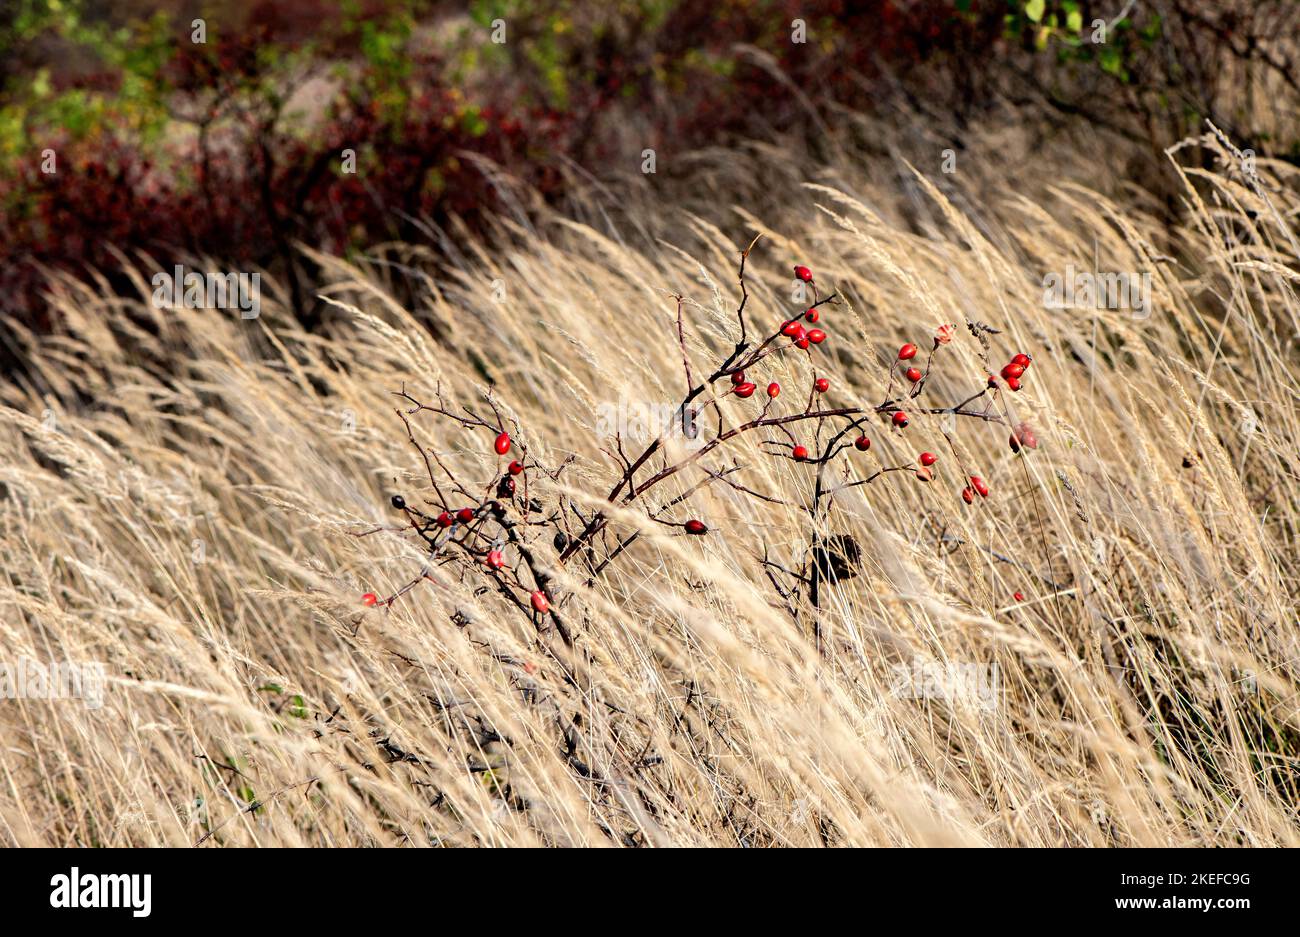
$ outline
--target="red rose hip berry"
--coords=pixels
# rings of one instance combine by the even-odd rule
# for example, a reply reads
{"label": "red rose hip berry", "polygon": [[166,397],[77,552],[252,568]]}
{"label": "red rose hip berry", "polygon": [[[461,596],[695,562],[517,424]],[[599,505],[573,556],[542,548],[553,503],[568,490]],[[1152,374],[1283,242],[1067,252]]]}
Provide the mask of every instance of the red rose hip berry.
{"label": "red rose hip berry", "polygon": [[937,462],[937,455],[927,451],[920,454],[919,460],[922,465],[927,467],[931,466]]}
{"label": "red rose hip berry", "polygon": [[918,349],[914,344],[906,343],[899,349],[898,356],[898,360],[909,360],[915,357]]}
{"label": "red rose hip berry", "polygon": [[808,451],[806,447],[802,445],[795,445],[792,450],[792,456],[795,461],[806,461],[808,457]]}
{"label": "red rose hip berry", "polygon": [[781,389],[779,383],[773,382],[768,385],[766,392],[769,398],[776,398],[779,394]]}
{"label": "red rose hip berry", "polygon": [[494,445],[495,450],[498,455],[504,455],[509,452],[511,445],[511,439],[508,433],[502,432],[496,438]]}
{"label": "red rose hip berry", "polygon": [[830,386],[829,379],[822,377],[824,378],[818,378],[814,383],[815,390],[819,393],[824,393],[828,391]]}
{"label": "red rose hip berry", "polygon": [[921,371],[915,367],[906,369],[905,376],[910,382],[915,383],[919,382],[923,376]]}
{"label": "red rose hip berry", "polygon": [[866,451],[870,448],[871,442],[869,438],[864,435],[858,437],[854,442],[855,448],[859,451]]}
{"label": "red rose hip berry", "polygon": [[892,421],[893,425],[901,429],[906,427],[909,423],[909,419],[906,413],[900,410],[895,412],[892,417]]}
{"label": "red rose hip berry", "polygon": [[746,399],[752,396],[756,389],[756,384],[749,382],[744,382],[735,387],[734,392],[736,396],[741,398]]}
{"label": "red rose hip berry", "polygon": [[549,610],[549,601],[544,592],[539,590],[532,593],[530,599],[531,604],[534,610],[541,614],[546,614]]}
{"label": "red rose hip berry", "polygon": [[691,519],[684,523],[684,529],[688,534],[698,536],[707,534],[708,530],[707,526],[701,521],[697,519]]}
{"label": "red rose hip berry", "polygon": [[794,268],[794,275],[800,280],[804,282],[813,282],[813,275],[811,270],[807,266],[797,265]]}

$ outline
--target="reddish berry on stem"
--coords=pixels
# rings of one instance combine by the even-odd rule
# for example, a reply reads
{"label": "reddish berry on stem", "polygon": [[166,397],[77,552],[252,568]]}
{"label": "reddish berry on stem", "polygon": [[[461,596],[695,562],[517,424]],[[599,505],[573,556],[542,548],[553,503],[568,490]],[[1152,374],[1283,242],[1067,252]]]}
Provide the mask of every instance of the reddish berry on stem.
{"label": "reddish berry on stem", "polygon": [[828,391],[830,386],[830,380],[824,377],[816,379],[814,386],[815,390],[820,393],[824,393]]}
{"label": "reddish berry on stem", "polygon": [[549,601],[546,595],[539,590],[532,593],[530,599],[531,604],[534,610],[541,614],[546,614],[549,610]]}
{"label": "reddish berry on stem", "polygon": [[474,514],[473,509],[467,507],[459,510],[456,515],[456,519],[463,524],[468,524],[473,520]]}
{"label": "reddish berry on stem", "polygon": [[819,319],[819,310],[815,308],[809,308],[804,315],[805,320],[811,323],[816,323]]}
{"label": "reddish berry on stem", "polygon": [[921,467],[915,471],[915,475],[919,480],[927,482],[931,481],[933,477],[932,470],[928,467]]}
{"label": "reddish berry on stem", "polygon": [[1023,368],[1028,369],[1032,359],[1027,355],[1023,353],[1019,353],[1011,359],[1011,363],[1019,365]]}
{"label": "reddish berry on stem", "polygon": [[502,552],[494,549],[489,551],[485,559],[485,564],[495,570],[501,569],[504,565],[504,558]]}
{"label": "reddish berry on stem", "polygon": [[895,411],[892,417],[892,421],[893,425],[900,428],[904,428],[908,425],[909,421],[908,417],[904,411]]}
{"label": "reddish berry on stem", "polygon": [[919,369],[915,367],[906,369],[905,376],[910,382],[915,383],[920,381],[923,375]]}
{"label": "reddish berry on stem", "polygon": [[796,337],[803,332],[803,326],[796,320],[791,319],[784,323],[781,329],[781,334],[787,337]]}
{"label": "reddish berry on stem", "polygon": [[810,346],[810,339],[805,335],[796,339],[794,344],[801,350],[807,350]]}
{"label": "reddish berry on stem", "polygon": [[378,598],[376,594],[371,592],[366,592],[361,598],[363,604],[369,607],[373,606],[378,603]]}
{"label": "reddish berry on stem", "polygon": [[807,340],[813,344],[820,344],[825,341],[827,335],[822,329],[811,329],[806,334]]}
{"label": "reddish berry on stem", "polygon": [[767,386],[767,395],[771,398],[776,398],[779,394],[781,389],[779,383],[773,382]]}
{"label": "reddish berry on stem", "polygon": [[1025,596],[1020,592],[1018,591],[1013,594],[1013,599],[1017,602],[1021,602],[1025,601]]}
{"label": "reddish berry on stem", "polygon": [[937,456],[931,452],[926,451],[921,453],[919,459],[920,463],[924,466],[931,466],[937,462]]}
{"label": "reddish berry on stem", "polygon": [[869,438],[864,435],[858,437],[854,442],[855,448],[860,451],[867,451],[870,447],[871,443]]}
{"label": "reddish berry on stem", "polygon": [[494,448],[498,455],[505,455],[511,449],[511,440],[508,433],[502,432],[496,438]]}
{"label": "reddish berry on stem", "polygon": [[444,511],[438,515],[437,520],[438,525],[443,528],[451,527],[454,522],[452,515]]}
{"label": "reddish berry on stem", "polygon": [[961,497],[966,504],[971,504],[974,499],[974,495],[970,486],[963,489]]}
{"label": "reddish berry on stem", "polygon": [[755,392],[756,386],[754,383],[746,382],[735,387],[734,393],[737,397],[744,398],[749,398]]}
{"label": "reddish berry on stem", "polygon": [[807,266],[797,265],[794,268],[794,275],[803,282],[812,282],[813,278],[812,272]]}
{"label": "reddish berry on stem", "polygon": [[698,536],[708,533],[708,528],[704,523],[697,519],[692,519],[685,522],[684,527],[685,531],[689,534]]}
{"label": "reddish berry on stem", "polygon": [[808,457],[808,451],[806,447],[802,445],[797,445],[793,446],[792,455],[795,461],[805,461]]}
{"label": "reddish berry on stem", "polygon": [[519,475],[524,471],[524,467],[519,461],[515,460],[510,463],[508,467],[508,472],[513,475]]}
{"label": "reddish berry on stem", "polygon": [[732,384],[737,386],[745,382],[745,375],[743,370],[737,371],[731,374],[730,379]]}
{"label": "reddish berry on stem", "polygon": [[987,497],[989,493],[989,487],[980,476],[970,476],[971,487],[982,497]]}
{"label": "reddish berry on stem", "polygon": [[1009,445],[1013,452],[1018,452],[1022,446],[1031,449],[1037,449],[1038,443],[1036,436],[1029,424],[1022,422],[1013,429],[1009,438]]}
{"label": "reddish berry on stem", "polygon": [[996,377],[992,374],[988,374],[987,379],[987,386],[992,389],[996,389],[999,385]]}
{"label": "reddish berry on stem", "polygon": [[917,353],[917,347],[913,344],[907,343],[900,347],[898,354],[898,360],[911,360]]}
{"label": "reddish berry on stem", "polygon": [[1019,364],[1012,363],[1005,366],[1001,371],[1002,378],[1011,379],[1015,379],[1021,377],[1025,370],[1023,366]]}
{"label": "reddish berry on stem", "polygon": [[1014,392],[1018,392],[1021,388],[1021,384],[1020,379],[1013,377],[1007,379],[1007,383],[1008,389]]}

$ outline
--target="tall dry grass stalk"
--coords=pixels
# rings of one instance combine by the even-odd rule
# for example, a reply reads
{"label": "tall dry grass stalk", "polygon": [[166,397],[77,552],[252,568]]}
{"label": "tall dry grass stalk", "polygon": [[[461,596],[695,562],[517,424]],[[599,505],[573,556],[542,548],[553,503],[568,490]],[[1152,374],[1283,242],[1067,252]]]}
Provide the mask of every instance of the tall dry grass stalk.
{"label": "tall dry grass stalk", "polygon": [[[0,625],[5,662],[103,662],[108,680],[100,709],[77,700],[0,701],[0,842],[24,845],[1295,845],[1298,840],[1297,614],[1300,446],[1295,168],[1261,161],[1253,183],[1212,135],[1222,161],[1211,171],[1169,154],[1185,182],[1186,222],[1173,230],[1079,185],[971,195],[917,173],[871,183],[846,157],[832,171],[771,147],[699,155],[694,199],[667,200],[641,182],[615,194],[596,186],[566,217],[521,209],[486,240],[431,230],[433,246],[386,245],[368,259],[324,258],[335,316],[322,335],[297,330],[267,276],[261,318],[150,307],[149,259],[126,259],[141,295],[129,303],[64,278],[51,285],[61,330],[39,338],[8,322],[44,386],[7,386],[0,415]],[[962,420],[953,433],[957,451],[995,485],[992,497],[967,509],[936,417],[917,416],[902,437],[876,428],[872,452],[853,461],[872,468],[940,451],[934,484],[897,473],[839,494],[822,533],[850,533],[864,546],[861,574],[823,593],[819,655],[806,601],[792,617],[764,573],[762,554],[793,569],[808,561],[810,470],[741,442],[708,465],[744,464],[743,483],[786,506],[713,484],[693,499],[714,532],[697,539],[627,516],[645,535],[591,584],[574,565],[557,574],[576,649],[545,642],[475,574],[448,565],[386,612],[358,604],[362,591],[391,592],[417,572],[425,557],[409,536],[351,534],[394,519],[389,495],[426,496],[426,473],[394,412],[400,387],[471,403],[488,386],[549,464],[576,457],[564,481],[593,507],[619,473],[594,425],[602,402],[677,402],[683,382],[672,294],[687,296],[687,346],[702,370],[734,343],[737,251],[762,233],[748,267],[752,321],[771,326],[789,314],[789,263],[806,262],[845,299],[826,313],[833,401],[877,403],[896,347],[966,318],[995,326],[992,360],[1029,350],[1033,373],[1009,406],[1038,429],[1040,449],[1022,459],[1008,451],[1006,428]],[[1151,312],[1043,308],[1043,273],[1092,266],[1152,273]],[[420,417],[416,436],[471,479],[492,478],[483,438]],[[983,379],[976,340],[962,327],[926,398],[948,404]],[[900,672],[998,674],[996,697],[899,693]],[[787,358],[763,376],[801,390],[812,380],[806,360]],[[417,278],[414,310],[394,299],[402,276]],[[703,477],[686,471],[657,492],[666,500]]]}

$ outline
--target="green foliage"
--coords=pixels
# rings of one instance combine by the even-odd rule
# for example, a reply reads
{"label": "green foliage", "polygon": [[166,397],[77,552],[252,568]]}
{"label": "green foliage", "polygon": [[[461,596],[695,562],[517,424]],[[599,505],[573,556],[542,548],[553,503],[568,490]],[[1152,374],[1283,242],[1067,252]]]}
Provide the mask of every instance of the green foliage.
{"label": "green foliage", "polygon": [[1104,25],[1085,24],[1080,0],[1008,0],[1010,9],[1004,18],[1004,33],[1008,39],[1029,39],[1038,51],[1055,50],[1057,60],[1063,64],[1080,63],[1090,66],[1123,83],[1130,83],[1137,56],[1145,52],[1161,36],[1161,20],[1156,12],[1145,16],[1139,28],[1129,17],[1112,23],[1097,16]]}

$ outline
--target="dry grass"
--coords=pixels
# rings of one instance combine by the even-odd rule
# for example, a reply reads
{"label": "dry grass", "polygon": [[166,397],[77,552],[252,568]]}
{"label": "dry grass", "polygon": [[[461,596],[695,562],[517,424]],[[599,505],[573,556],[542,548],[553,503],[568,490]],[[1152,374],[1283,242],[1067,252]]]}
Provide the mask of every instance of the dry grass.
{"label": "dry grass", "polygon": [[[141,262],[141,300],[125,303],[63,281],[55,290],[66,322],[60,335],[31,339],[14,323],[49,389],[7,388],[0,413],[0,641],[7,661],[103,661],[109,680],[102,707],[27,699],[0,703],[0,841],[25,845],[842,845],[1297,845],[1297,649],[1299,438],[1294,170],[1261,162],[1258,190],[1233,169],[1187,172],[1188,223],[1173,231],[1076,185],[971,195],[914,183],[896,212],[890,186],[761,149],[699,156],[704,195],[675,204],[641,182],[615,194],[597,189],[566,219],[504,220],[491,247],[452,233],[453,259],[436,271],[426,249],[391,245],[384,256],[428,271],[415,314],[392,298],[393,265],[327,259],[338,316],[323,335],[296,331],[266,280],[262,319],[151,309]],[[540,635],[475,572],[449,564],[387,612],[358,605],[362,591],[392,592],[419,570],[424,556],[410,536],[349,534],[394,519],[393,491],[417,503],[430,492],[394,408],[399,387],[473,404],[489,379],[532,452],[554,466],[573,454],[566,492],[591,508],[619,473],[594,429],[601,402],[677,402],[683,382],[671,294],[687,295],[687,341],[699,374],[734,342],[737,250],[761,233],[749,266],[752,322],[772,325],[789,312],[789,263],[806,260],[846,301],[826,313],[833,403],[877,402],[896,346],[968,317],[993,325],[991,362],[1025,349],[1036,358],[1025,391],[1006,403],[1039,428],[1040,450],[1015,458],[1001,427],[960,420],[948,449],[939,417],[918,416],[902,438],[879,426],[854,472],[940,452],[934,484],[897,473],[839,495],[825,533],[851,532],[865,547],[862,574],[831,589],[818,616],[826,647],[817,654],[807,601],[790,615],[757,561],[763,550],[790,568],[806,562],[812,470],[740,443],[708,465],[745,464],[744,485],[789,503],[782,507],[713,484],[692,501],[715,532],[692,539],[651,523],[637,544],[588,586],[575,563],[556,574],[577,649]],[[1153,313],[1043,309],[1042,274],[1093,262],[1108,270],[1153,271]],[[898,666],[997,665],[997,704],[896,693]],[[419,416],[419,437],[468,478],[491,480],[484,438]],[[958,399],[984,375],[977,342],[962,327],[925,395],[938,406]],[[970,509],[961,503],[957,455],[994,484],[993,496]],[[792,389],[809,384],[808,362],[788,357],[766,371]],[[656,505],[702,479],[686,471],[655,493]],[[732,419],[754,409],[736,400],[723,406]],[[718,228],[687,209],[712,207]],[[535,546],[553,564],[549,532]]]}

